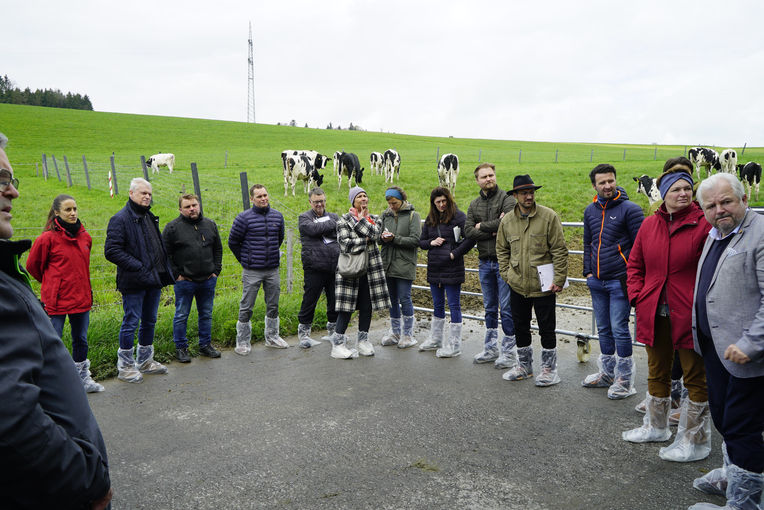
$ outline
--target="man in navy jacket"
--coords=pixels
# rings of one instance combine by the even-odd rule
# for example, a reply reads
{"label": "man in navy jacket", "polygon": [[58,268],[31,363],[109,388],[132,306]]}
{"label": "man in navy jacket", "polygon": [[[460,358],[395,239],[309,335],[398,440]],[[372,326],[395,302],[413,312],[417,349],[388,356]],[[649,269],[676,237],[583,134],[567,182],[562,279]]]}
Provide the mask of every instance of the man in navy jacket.
{"label": "man in navy jacket", "polygon": [[621,399],[635,394],[632,349],[632,339],[628,328],[630,308],[625,286],[626,266],[631,249],[644,217],[641,207],[629,200],[625,190],[616,185],[616,170],[611,164],[599,164],[590,173],[591,183],[597,194],[592,203],[587,206],[584,212],[584,251],[583,272],[590,290],[598,331],[600,346],[599,371],[586,377],[582,385],[589,388],[608,387],[608,398]]}
{"label": "man in navy jacket", "polygon": [[235,349],[236,354],[246,355],[250,352],[251,322],[252,311],[260,286],[264,288],[266,307],[265,326],[264,331],[266,347],[287,348],[288,344],[279,336],[279,325],[278,306],[280,294],[280,280],[279,273],[280,253],[279,249],[284,239],[284,219],[281,213],[269,206],[269,198],[266,188],[260,184],[254,184],[250,189],[250,199],[254,206],[239,214],[234,220],[230,231],[228,245],[242,266],[243,295],[240,304],[237,325],[237,345]]}
{"label": "man in navy jacket", "polygon": [[[11,202],[19,196],[11,165],[0,143],[0,325],[0,460],[0,486],[3,508],[35,509],[40,508],[76,509],[83,508],[103,509],[107,507],[111,499],[110,479],[105,445],[72,359],[29,285],[29,276],[19,265],[19,256],[31,246],[30,240],[11,241]],[[0,142],[7,139],[0,133]]]}
{"label": "man in navy jacket", "polygon": [[[127,204],[110,219],[107,229],[107,235],[104,250],[106,259],[117,265],[116,285],[122,296],[124,314],[119,335],[118,365],[118,378],[124,381],[138,383],[142,381],[142,374],[167,374],[167,368],[154,360],[154,333],[162,287],[173,284],[172,272],[158,226],[159,218],[150,212],[152,193],[151,183],[141,178],[131,180]],[[136,329],[138,333],[137,359],[133,356],[134,340]]]}

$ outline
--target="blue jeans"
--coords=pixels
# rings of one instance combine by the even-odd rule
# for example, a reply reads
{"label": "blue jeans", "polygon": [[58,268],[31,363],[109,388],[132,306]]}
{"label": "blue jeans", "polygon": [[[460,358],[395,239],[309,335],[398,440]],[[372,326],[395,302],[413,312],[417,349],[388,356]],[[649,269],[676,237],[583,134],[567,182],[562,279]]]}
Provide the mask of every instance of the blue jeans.
{"label": "blue jeans", "polygon": [[187,324],[192,302],[195,297],[198,314],[198,327],[199,347],[209,345],[211,341],[212,313],[217,277],[213,277],[201,282],[185,280],[176,281],[174,285],[176,310],[173,321],[173,339],[177,349],[184,349],[188,347],[188,341],[186,337]]}
{"label": "blue jeans", "polygon": [[119,334],[119,344],[121,349],[133,349],[135,333],[138,329],[139,345],[147,346],[153,344],[153,340],[159,302],[161,295],[161,289],[149,289],[139,292],[123,294],[122,297],[124,314]]}
{"label": "blue jeans", "polygon": [[485,318],[486,328],[490,329],[494,329],[498,328],[498,324],[499,310],[501,314],[502,331],[505,335],[510,336],[515,335],[514,324],[512,318],[510,300],[510,288],[500,275],[498,262],[493,260],[479,260],[479,275],[485,311]]}
{"label": "blue jeans", "polygon": [[462,317],[460,299],[461,284],[430,284],[430,287],[432,295],[434,312],[433,315],[438,318],[445,318],[445,306],[447,297],[450,313],[450,323],[462,323]]}
{"label": "blue jeans", "polygon": [[85,311],[87,312],[67,314],[49,316],[51,322],[59,337],[61,338],[66,317],[68,314],[71,331],[72,343],[72,357],[75,362],[82,362],[86,360],[88,352],[87,333],[89,325],[89,311]]}
{"label": "blue jeans", "polygon": [[586,279],[590,291],[598,332],[601,354],[612,355],[617,352],[619,357],[632,356],[632,340],[629,330],[629,323],[630,305],[620,280],[602,280],[593,276]]}
{"label": "blue jeans", "polygon": [[391,302],[390,313],[391,318],[400,318],[402,313],[406,316],[414,316],[413,303],[411,297],[412,280],[408,280],[391,277],[386,278]]}

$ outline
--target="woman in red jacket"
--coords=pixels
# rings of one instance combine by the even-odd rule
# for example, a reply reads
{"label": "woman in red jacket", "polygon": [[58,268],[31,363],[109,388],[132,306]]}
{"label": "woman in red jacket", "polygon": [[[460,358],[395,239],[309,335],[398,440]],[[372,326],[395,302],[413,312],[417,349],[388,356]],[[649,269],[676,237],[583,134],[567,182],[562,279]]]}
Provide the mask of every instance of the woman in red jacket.
{"label": "woman in red jacket", "polygon": [[645,416],[641,427],[624,432],[621,438],[631,442],[663,442],[671,437],[668,421],[671,404],[671,371],[675,350],[681,362],[685,387],[689,392],[689,398],[684,401],[681,411],[679,425],[674,443],[660,450],[659,456],[665,460],[685,462],[703,459],[710,454],[710,421],[704,365],[701,357],[694,351],[691,327],[693,294],[698,261],[710,227],[701,209],[693,199],[692,163],[684,157],[668,159],[657,184],[664,201],[655,214],[645,219],[638,233],[627,266],[627,282],[629,301],[636,306],[637,341],[644,344],[648,358],[648,387]]}
{"label": "woman in red jacket", "polygon": [[67,314],[70,322],[72,341],[72,356],[86,392],[101,392],[105,388],[93,380],[89,370],[87,335],[89,323],[89,312],[92,306],[92,294],[89,267],[92,239],[79,220],[77,206],[73,197],[63,194],[57,196],[53,201],[43,233],[35,241],[30,251],[26,266],[30,274],[41,283],[41,300],[56,332],[61,336]]}

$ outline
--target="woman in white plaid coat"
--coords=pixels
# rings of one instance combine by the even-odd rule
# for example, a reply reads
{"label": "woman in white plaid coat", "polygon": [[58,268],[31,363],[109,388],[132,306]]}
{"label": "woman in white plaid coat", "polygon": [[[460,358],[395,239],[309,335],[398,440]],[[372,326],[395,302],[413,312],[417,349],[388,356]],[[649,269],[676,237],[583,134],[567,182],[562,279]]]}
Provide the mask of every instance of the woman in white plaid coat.
{"label": "woman in white plaid coat", "polygon": [[[341,253],[359,253],[365,250],[368,255],[367,274],[359,278],[346,278],[337,273],[335,281],[336,310],[338,315],[335,333],[332,338],[332,358],[349,359],[359,355],[370,356],[374,355],[374,349],[368,339],[368,334],[373,310],[384,310],[390,308],[390,303],[381,255],[377,244],[382,230],[377,216],[368,213],[368,196],[362,188],[356,186],[349,191],[349,199],[351,206],[349,212],[342,216],[337,223],[337,237]],[[359,310],[359,328],[357,341],[349,345],[348,337],[345,333],[352,314],[355,310]]]}

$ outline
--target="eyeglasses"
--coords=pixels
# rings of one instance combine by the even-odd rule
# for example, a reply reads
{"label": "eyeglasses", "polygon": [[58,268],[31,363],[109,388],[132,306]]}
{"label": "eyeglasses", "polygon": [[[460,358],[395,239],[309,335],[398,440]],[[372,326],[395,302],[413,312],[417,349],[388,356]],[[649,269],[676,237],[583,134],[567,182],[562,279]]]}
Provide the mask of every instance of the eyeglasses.
{"label": "eyeglasses", "polygon": [[311,203],[315,205],[323,204],[327,201],[325,200],[312,200]]}
{"label": "eyeglasses", "polygon": [[19,180],[11,176],[10,172],[6,170],[0,170],[0,192],[5,192],[11,184],[18,190],[19,184]]}

